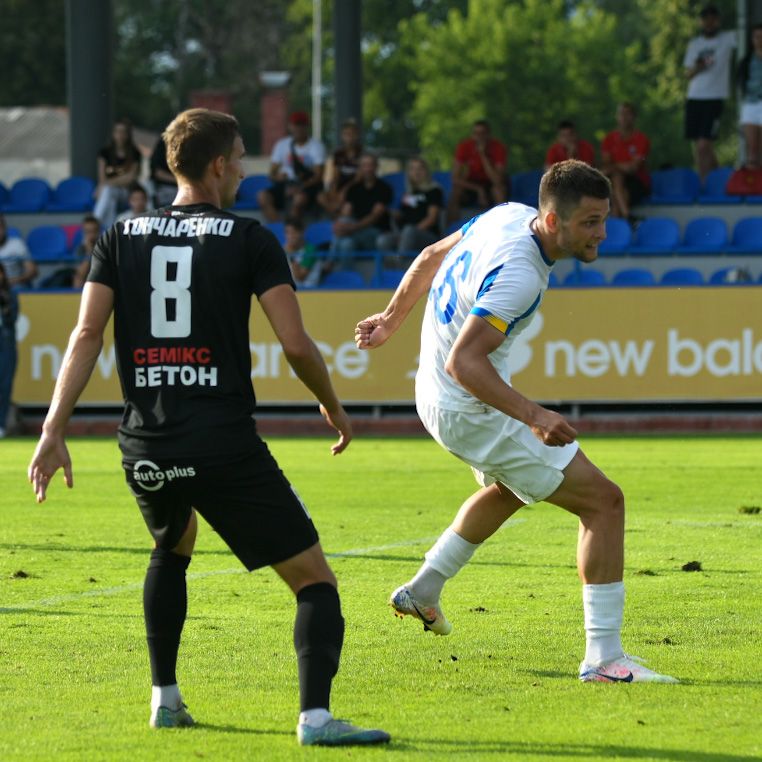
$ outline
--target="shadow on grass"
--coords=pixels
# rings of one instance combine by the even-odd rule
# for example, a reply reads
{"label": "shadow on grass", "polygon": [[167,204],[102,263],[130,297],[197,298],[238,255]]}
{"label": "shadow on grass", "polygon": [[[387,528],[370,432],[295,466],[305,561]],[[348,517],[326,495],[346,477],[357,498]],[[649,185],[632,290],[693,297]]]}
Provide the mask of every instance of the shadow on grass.
{"label": "shadow on grass", "polygon": [[[341,560],[351,560],[355,559],[377,561],[407,562],[420,565],[422,555],[394,555],[369,553],[361,554],[357,553],[336,551],[336,552],[325,552],[326,558]],[[521,562],[491,561],[477,560],[469,560],[469,566],[506,567],[520,568],[563,569],[576,569],[576,564],[561,564],[539,563],[533,564]]]}
{"label": "shadow on grass", "polygon": [[81,613],[56,610],[50,610],[27,608],[21,607],[17,608],[9,607],[0,607],[0,615],[4,614],[11,615],[30,615],[28,614],[44,616],[81,616]]}
{"label": "shadow on grass", "polygon": [[562,759],[598,757],[620,759],[638,759],[642,758],[664,760],[668,762],[759,762],[759,757],[755,755],[735,754],[679,749],[670,749],[634,746],[623,746],[611,744],[567,744],[535,743],[515,741],[497,742],[482,742],[470,740],[459,741],[447,739],[429,739],[425,741],[415,740],[402,737],[392,741],[388,751],[408,752],[413,749],[423,751],[429,747],[432,754],[448,753],[447,748],[452,747],[452,752],[463,756],[491,754],[529,758],[533,756],[557,757]]}
{"label": "shadow on grass", "polygon": [[[81,546],[50,544],[34,544],[0,543],[0,550],[60,552],[89,553],[116,553],[135,554],[149,556],[152,548],[148,544],[144,547],[92,546]],[[210,550],[198,549],[194,550],[194,556],[205,555],[232,555],[230,550],[226,548],[217,550]]]}
{"label": "shadow on grass", "polygon": [[270,736],[285,736],[292,737],[296,735],[293,731],[276,730],[239,727],[231,725],[219,725],[203,722],[196,722],[195,728],[212,732],[246,734]]}

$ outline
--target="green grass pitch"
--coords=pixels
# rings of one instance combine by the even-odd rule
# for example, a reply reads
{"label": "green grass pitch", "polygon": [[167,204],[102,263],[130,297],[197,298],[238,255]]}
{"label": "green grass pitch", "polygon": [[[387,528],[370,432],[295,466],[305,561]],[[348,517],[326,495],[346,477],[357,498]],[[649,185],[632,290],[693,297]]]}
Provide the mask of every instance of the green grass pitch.
{"label": "green grass pitch", "polygon": [[[123,479],[114,440],[72,439],[75,489],[68,492],[57,475],[45,504],[37,506],[24,476],[34,443],[30,438],[0,441],[0,760],[212,760],[333,758],[419,760],[674,760],[678,762],[741,762],[762,756],[762,519],[761,440],[757,438],[587,438],[583,449],[623,488],[628,498],[624,648],[684,682],[677,686],[580,684],[575,676],[584,648],[580,589],[575,570],[576,519],[545,503],[523,510],[479,550],[472,563],[445,590],[443,604],[455,630],[447,639],[425,634],[417,621],[395,619],[386,604],[390,590],[413,575],[423,554],[475,487],[468,469],[427,439],[359,439],[339,458],[330,458],[329,439],[273,439],[270,446],[311,510],[339,581],[347,627],[341,671],[334,685],[334,714],[393,733],[390,748],[339,750],[300,749],[293,734],[298,710],[292,631],[294,606],[290,593],[268,568],[248,576],[210,528],[202,524],[189,578],[189,610],[180,657],[179,676],[184,695],[199,726],[191,730],[150,731],[147,725],[150,681],[143,631],[141,585],[151,543]],[[703,571],[684,572],[681,565],[699,560]]]}

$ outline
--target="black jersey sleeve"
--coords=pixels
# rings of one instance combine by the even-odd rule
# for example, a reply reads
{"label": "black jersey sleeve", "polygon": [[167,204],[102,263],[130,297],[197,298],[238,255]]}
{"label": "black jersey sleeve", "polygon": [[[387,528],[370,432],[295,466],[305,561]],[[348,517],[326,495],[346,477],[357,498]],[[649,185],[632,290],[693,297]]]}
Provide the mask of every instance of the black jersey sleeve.
{"label": "black jersey sleeve", "polygon": [[251,290],[258,298],[266,291],[275,286],[286,284],[296,289],[285,252],[272,232],[262,226],[252,226],[250,237],[250,242],[253,258]]}
{"label": "black jersey sleeve", "polygon": [[101,235],[92,252],[90,269],[87,278],[87,282],[97,282],[115,289],[116,285],[116,225]]}

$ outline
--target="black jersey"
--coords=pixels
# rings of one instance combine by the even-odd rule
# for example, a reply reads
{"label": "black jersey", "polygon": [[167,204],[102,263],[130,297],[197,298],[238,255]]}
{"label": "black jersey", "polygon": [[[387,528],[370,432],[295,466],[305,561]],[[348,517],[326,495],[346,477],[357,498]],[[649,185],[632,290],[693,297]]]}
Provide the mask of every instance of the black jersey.
{"label": "black jersey", "polygon": [[249,320],[252,294],[258,296],[278,284],[294,285],[286,256],[273,234],[254,220],[238,217],[208,204],[172,206],[118,223],[102,236],[93,252],[89,280],[107,285],[115,291],[114,326],[117,364],[126,406],[118,437],[125,456],[173,456],[224,455],[244,448],[254,434],[255,397],[250,375]]}

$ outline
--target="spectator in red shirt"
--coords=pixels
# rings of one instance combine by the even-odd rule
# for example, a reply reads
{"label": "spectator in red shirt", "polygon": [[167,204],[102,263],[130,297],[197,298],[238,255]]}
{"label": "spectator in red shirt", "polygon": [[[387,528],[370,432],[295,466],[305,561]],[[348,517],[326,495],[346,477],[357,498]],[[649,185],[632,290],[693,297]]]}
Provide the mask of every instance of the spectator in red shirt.
{"label": "spectator in red shirt", "polygon": [[489,123],[485,119],[474,122],[470,138],[460,142],[456,148],[452,176],[452,188],[448,204],[448,219],[452,221],[459,218],[461,207],[476,207],[483,209],[505,201],[507,197],[506,168],[507,162],[507,148],[503,143],[492,137]]}
{"label": "spectator in red shirt", "polygon": [[602,171],[610,178],[612,185],[612,215],[631,220],[631,207],[637,204],[650,194],[651,180],[645,165],[650,148],[650,142],[646,135],[635,129],[636,108],[631,102],[621,102],[618,107],[616,116],[618,129],[606,134],[601,146],[602,162]]}
{"label": "spectator in red shirt", "polygon": [[545,161],[545,171],[554,164],[569,159],[576,159],[587,163],[591,166],[595,166],[595,151],[593,145],[587,141],[579,138],[577,134],[575,124],[569,120],[564,120],[558,123],[557,141],[548,148]]}

